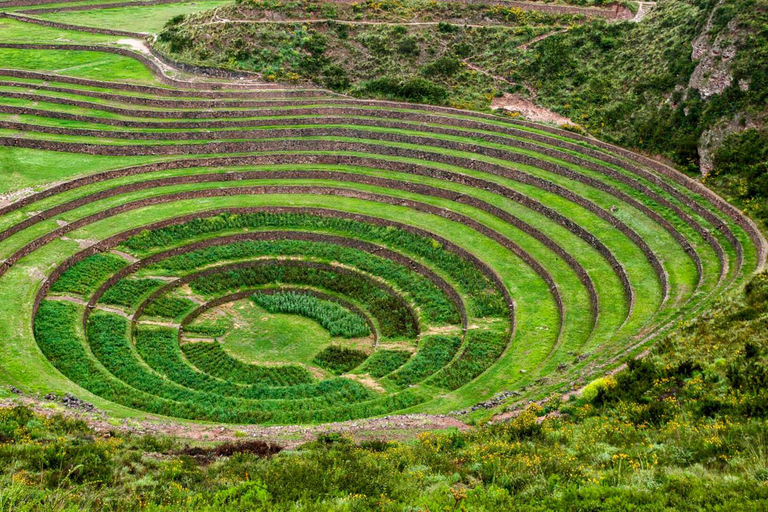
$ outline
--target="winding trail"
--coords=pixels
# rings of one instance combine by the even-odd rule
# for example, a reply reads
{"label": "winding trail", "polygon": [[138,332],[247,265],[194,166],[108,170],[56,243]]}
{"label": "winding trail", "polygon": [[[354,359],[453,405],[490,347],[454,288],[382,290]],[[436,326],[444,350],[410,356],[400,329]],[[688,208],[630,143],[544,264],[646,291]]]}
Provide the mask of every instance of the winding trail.
{"label": "winding trail", "polygon": [[647,16],[652,9],[656,6],[657,2],[638,1],[638,10],[634,17],[630,20],[633,22],[639,22]]}

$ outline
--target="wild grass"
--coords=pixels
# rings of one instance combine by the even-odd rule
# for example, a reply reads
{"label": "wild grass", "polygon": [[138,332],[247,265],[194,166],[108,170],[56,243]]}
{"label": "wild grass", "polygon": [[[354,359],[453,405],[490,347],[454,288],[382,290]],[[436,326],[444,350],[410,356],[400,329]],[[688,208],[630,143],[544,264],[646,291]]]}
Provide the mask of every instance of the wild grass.
{"label": "wild grass", "polygon": [[357,369],[361,373],[367,373],[374,377],[379,378],[383,377],[401,367],[411,356],[411,352],[405,350],[378,349]]}

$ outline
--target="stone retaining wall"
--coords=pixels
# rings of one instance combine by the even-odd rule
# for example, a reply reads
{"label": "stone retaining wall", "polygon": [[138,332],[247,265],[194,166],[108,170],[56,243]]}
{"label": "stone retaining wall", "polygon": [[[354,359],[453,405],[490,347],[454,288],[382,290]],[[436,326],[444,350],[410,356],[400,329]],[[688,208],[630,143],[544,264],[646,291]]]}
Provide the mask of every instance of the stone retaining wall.
{"label": "stone retaining wall", "polygon": [[[130,146],[110,146],[64,143],[23,139],[11,139],[26,148],[28,144],[41,149],[60,147],[62,151],[96,154],[119,154],[123,155],[217,153],[318,150],[323,151],[371,151],[372,146],[367,144],[330,141],[312,141],[286,140],[252,143],[218,143],[195,145],[163,146],[153,146],[151,152],[146,148]],[[668,291],[666,273],[658,259],[640,236],[614,216],[573,192],[545,180],[510,169],[504,168],[504,176],[534,185],[557,194],[590,209],[630,238],[644,253],[656,272],[666,296]],[[480,152],[490,156],[537,167],[554,172],[579,174],[553,163],[493,148],[480,148],[476,150],[474,145],[414,136],[391,134],[371,134],[382,140],[428,146],[432,143],[442,148],[463,151]],[[377,152],[392,156],[404,156],[429,161],[437,161],[467,168],[482,170],[484,162],[437,154],[384,146],[374,148]],[[319,131],[311,129],[275,130],[296,137],[316,135],[355,136],[360,132],[343,129],[324,129]],[[611,193],[612,189],[605,183],[597,181],[599,189]]]}
{"label": "stone retaining wall", "polygon": [[[722,258],[722,248],[714,237],[678,207],[636,180],[607,166],[598,164],[562,151],[522,141],[481,133],[472,133],[472,138],[477,138],[493,143],[503,144],[541,153],[612,177],[642,193],[650,199],[671,210],[700,234]],[[41,131],[47,133],[146,140],[206,140],[227,138],[232,139],[247,139],[264,133],[254,130],[211,132],[157,133],[99,131],[95,130],[78,130],[66,128],[42,127]],[[468,136],[466,132],[429,126],[416,127],[407,124],[376,119],[371,120],[323,117],[316,119],[285,119],[283,124],[346,124],[383,127],[410,130],[418,128],[425,132],[456,136]],[[701,280],[703,272],[700,259],[688,240],[668,221],[652,209],[623,192],[610,186],[611,194],[645,214],[669,232],[694,261]],[[564,167],[558,167],[554,172],[597,188],[606,186],[599,180],[593,179]],[[0,127],[25,130],[21,123],[0,123]],[[255,121],[253,125],[269,126],[270,120]],[[728,267],[722,264],[720,280],[724,278]],[[545,168],[543,161],[539,160],[538,167]],[[739,241],[733,236],[731,240],[737,246]]]}
{"label": "stone retaining wall", "polygon": [[[70,30],[89,33],[107,35],[137,38],[143,38],[144,34],[137,33],[126,31],[93,27],[68,24],[35,18],[4,12],[0,12],[0,18],[6,18],[18,21],[65,30]],[[32,11],[23,11],[27,13]]]}
{"label": "stone retaining wall", "polygon": [[[262,212],[277,213],[297,213],[352,220],[382,226],[392,227],[424,237],[434,239],[446,249],[473,263],[496,287],[505,299],[509,312],[511,322],[514,330],[514,302],[499,275],[480,259],[459,246],[440,236],[413,226],[369,216],[319,208],[295,207],[242,207],[240,208],[225,208],[205,211],[164,220],[129,230],[107,238],[73,255],[56,267],[43,283],[36,297],[33,307],[33,317],[53,283],[67,270],[77,263],[94,254],[108,250],[145,230],[158,229],[191,221],[196,219],[213,217],[223,213],[240,214],[252,214]],[[152,258],[158,256],[151,256],[144,259],[153,262]],[[106,291],[106,286],[102,286],[101,295]],[[125,272],[130,265],[121,271]]]}
{"label": "stone retaining wall", "polygon": [[311,242],[324,242],[351,248],[389,260],[409,269],[421,275],[430,281],[448,297],[454,304],[462,320],[462,325],[466,329],[467,318],[466,309],[463,300],[453,287],[442,278],[425,266],[401,254],[381,246],[367,242],[340,236],[309,232],[283,231],[259,231],[261,232],[245,233],[208,239],[152,255],[133,263],[112,276],[89,301],[89,305],[93,307],[104,292],[121,279],[147,266],[169,258],[190,252],[215,246],[246,241],[296,240]]}
{"label": "stone retaining wall", "polygon": [[[410,313],[416,332],[420,331],[420,327],[418,315],[410,304],[392,287],[373,278],[361,272],[347,268],[323,263],[300,260],[259,260],[240,262],[212,267],[185,275],[174,281],[161,286],[140,303],[132,317],[133,323],[142,315],[144,310],[152,301],[174,289],[201,278],[224,272],[242,269],[279,264],[310,269],[322,269],[341,274],[355,276],[363,279],[371,285],[396,298],[403,308]],[[88,313],[83,318],[84,326],[87,322]],[[93,308],[86,308],[87,313]]]}
{"label": "stone retaining wall", "polygon": [[[209,174],[180,176],[140,182],[109,189],[62,204],[27,219],[0,234],[1,240],[46,218],[50,218],[83,205],[117,195],[150,188],[182,184],[220,182],[260,179],[324,179],[365,184],[406,191],[461,202],[487,212],[501,219],[533,237],[564,260],[575,272],[588,291],[596,318],[598,306],[597,294],[592,280],[578,261],[558,244],[532,226],[504,211],[479,200],[461,195],[457,198],[456,193],[433,187],[368,176],[328,171],[283,171],[263,172],[257,171],[222,174]],[[634,303],[634,296],[626,271],[610,250],[596,237],[587,232],[582,227],[551,209],[521,194],[495,183],[428,168],[416,169],[406,164],[398,164],[393,162],[389,169],[447,180],[490,191],[505,196],[539,212],[565,227],[597,250],[610,264],[621,280],[630,306]],[[370,161],[356,157],[343,158],[328,156],[320,159],[310,159],[314,163],[323,162],[350,165],[364,165]]]}

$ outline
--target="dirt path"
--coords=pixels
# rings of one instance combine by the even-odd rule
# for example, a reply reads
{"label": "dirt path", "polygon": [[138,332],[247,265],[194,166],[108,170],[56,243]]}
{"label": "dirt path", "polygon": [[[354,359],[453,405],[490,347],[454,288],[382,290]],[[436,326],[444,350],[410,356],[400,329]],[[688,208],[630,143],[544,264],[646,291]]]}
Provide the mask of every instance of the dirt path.
{"label": "dirt path", "polygon": [[634,22],[638,22],[645,18],[650,11],[656,6],[657,2],[650,2],[638,1],[638,10],[634,17],[630,20]]}
{"label": "dirt path", "polygon": [[[227,24],[292,24],[311,24],[332,22],[337,24],[356,25],[387,25],[410,26],[435,26],[441,22],[408,22],[386,21],[343,20],[326,18],[306,19],[264,20],[266,19],[244,19],[234,20],[226,18],[221,18],[215,15],[215,20],[198,24],[202,25]],[[461,27],[469,27],[476,28],[487,27],[498,28],[508,26],[496,23],[480,24],[466,24],[462,23]]]}
{"label": "dirt path", "polygon": [[466,59],[461,61],[470,69],[477,72],[485,75],[495,80],[503,82],[509,85],[513,86],[517,85],[516,83],[508,80],[504,78],[493,74],[471,63]]}
{"label": "dirt path", "polygon": [[51,300],[68,302],[80,305],[85,305],[88,303],[84,299],[77,297],[65,295],[48,295],[45,299]]}
{"label": "dirt path", "polygon": [[130,320],[131,316],[123,310],[119,308],[102,305],[97,305],[93,308],[100,311],[116,314]]}
{"label": "dirt path", "polygon": [[102,433],[113,431],[136,434],[168,435],[191,441],[211,442],[232,441],[247,439],[258,439],[275,443],[290,449],[315,439],[321,433],[338,433],[351,436],[356,442],[373,439],[378,439],[406,441],[414,439],[417,433],[452,428],[467,430],[469,426],[453,417],[437,415],[417,414],[390,416],[380,418],[311,425],[274,426],[185,423],[159,418],[150,418],[141,420],[108,418],[102,411],[89,412],[68,408],[55,402],[32,396],[21,395],[12,398],[0,399],[0,409],[24,404],[45,417],[59,414],[84,420],[97,432]]}
{"label": "dirt path", "polygon": [[253,78],[232,80],[220,79],[212,82],[210,77],[189,73],[177,68],[156,56],[150,49],[147,42],[141,39],[135,38],[123,38],[116,41],[117,45],[127,46],[132,50],[153,61],[159,68],[163,76],[181,83],[191,83],[208,82],[218,84],[232,84],[241,87],[245,85],[254,90],[286,89],[292,87],[287,85],[264,81],[254,74]]}
{"label": "dirt path", "polygon": [[180,324],[171,322],[156,321],[152,320],[142,320],[136,323],[140,325],[148,325],[164,327],[174,329],[178,329],[180,326]]}
{"label": "dirt path", "polygon": [[562,33],[566,31],[565,29],[560,29],[540,35],[534,38],[529,41],[518,46],[517,48],[524,51],[527,50],[531,46],[551,36]]}
{"label": "dirt path", "polygon": [[135,262],[140,260],[134,256],[123,251],[118,250],[113,248],[110,252],[126,260],[131,263],[135,263]]}

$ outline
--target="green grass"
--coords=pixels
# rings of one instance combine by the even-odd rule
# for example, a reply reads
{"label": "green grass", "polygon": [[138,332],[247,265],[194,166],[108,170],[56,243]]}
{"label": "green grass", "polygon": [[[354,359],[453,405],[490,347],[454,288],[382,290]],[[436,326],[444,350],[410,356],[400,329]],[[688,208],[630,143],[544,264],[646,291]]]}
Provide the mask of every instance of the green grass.
{"label": "green grass", "polygon": [[[105,43],[115,43],[118,38],[114,36],[87,33],[71,30],[67,30],[21,22],[11,19],[0,19],[0,42],[6,43],[57,44],[82,44]],[[5,65],[1,67],[12,67]]]}
{"label": "green grass", "polygon": [[[403,253],[430,268],[456,288],[469,307],[469,330],[466,339],[452,335],[459,329],[433,330],[449,317],[437,315],[433,294],[390,263],[318,243],[238,243],[191,252],[149,266],[110,289],[101,302],[134,309],[159,282],[150,279],[177,277],[223,262],[241,262],[260,257],[299,257],[361,269],[392,285],[415,305],[425,333],[416,343],[415,331],[387,340],[357,372],[382,381],[367,390],[356,384],[338,383],[316,367],[319,394],[310,399],[285,390],[296,409],[277,414],[276,392],[252,388],[269,365],[316,365],[318,356],[332,344],[371,352],[371,339],[342,342],[310,319],[295,316],[231,309],[223,318],[206,314],[185,331],[186,338],[220,337],[229,370],[216,374],[216,368],[186,359],[171,330],[143,323],[138,333],[155,330],[162,334],[142,335],[132,360],[117,358],[134,370],[140,389],[159,389],[167,400],[181,400],[185,406],[159,405],[151,411],[191,418],[224,418],[221,403],[205,413],[201,408],[220,393],[242,421],[317,421],[388,413],[399,408],[412,412],[444,412],[469,406],[504,389],[526,389],[527,396],[539,397],[609,361],[637,340],[637,335],[694,312],[706,302],[714,288],[718,265],[711,250],[691,228],[633,188],[617,180],[540,153],[566,137],[557,136],[528,148],[515,148],[501,142],[530,141],[523,135],[504,135],[497,141],[484,140],[501,121],[488,119],[484,129],[459,129],[437,121],[428,125],[407,121],[402,128],[351,125],[358,137],[298,136],[295,140],[373,142],[380,133],[472,144],[459,151],[418,143],[382,142],[383,152],[423,151],[421,158],[381,154],[380,159],[408,164],[427,164],[436,169],[487,180],[545,204],[600,239],[625,267],[638,301],[626,322],[626,304],[616,273],[598,252],[575,234],[536,211],[484,188],[471,188],[462,183],[357,165],[282,164],[159,171],[92,184],[31,204],[0,219],[3,230],[69,200],[150,179],[244,171],[297,171],[291,181],[274,178],[166,186],[115,195],[45,219],[0,242],[3,257],[55,228],[127,202],[181,192],[254,185],[311,185],[382,194],[395,199],[412,200],[462,215],[519,244],[551,274],[563,299],[564,313],[560,319],[547,284],[509,250],[460,222],[399,206],[351,198],[307,194],[239,195],[174,201],[128,211],[83,226],[27,256],[0,278],[0,297],[17,311],[0,330],[11,346],[0,360],[10,382],[29,382],[31,389],[67,389],[67,380],[53,370],[29,336],[28,308],[39,277],[86,245],[125,230],[172,217],[223,207],[288,205],[329,208],[397,221],[439,234],[478,257],[498,274],[517,304],[513,339],[499,317],[499,296],[490,294],[490,282],[429,239],[421,240],[359,223],[271,219],[263,223],[207,221],[142,234],[121,247],[141,258],[192,242],[261,229],[296,229],[363,239]],[[27,171],[8,175],[3,183],[9,192],[89,173],[167,157],[112,158],[4,148],[0,151],[11,169],[29,166]],[[249,286],[300,283],[292,273],[237,272],[196,281],[150,302],[141,319],[175,323],[205,300]],[[445,162],[428,162],[456,157],[467,167],[480,160],[553,182],[613,213],[647,242],[669,272],[671,295],[668,309],[656,312],[662,296],[652,270],[639,248],[605,219],[555,194],[501,175],[490,174]],[[652,220],[602,190],[543,169],[481,154],[499,149],[559,165],[625,192],[667,218],[703,254],[704,284],[695,294],[696,274],[691,260],[670,236]],[[103,70],[105,54],[82,52],[6,52],[6,59],[22,56],[16,66],[51,70],[78,57],[66,73],[79,69],[103,80],[147,79],[148,72],[133,60],[116,59],[114,77]],[[66,85],[68,93],[41,93],[50,101],[34,102],[5,98],[2,103],[94,116],[98,119],[143,119],[103,111],[110,106],[159,112],[167,110],[134,106],[125,102],[89,99],[77,93],[98,88]],[[542,243],[497,215],[473,207],[467,200],[479,200],[505,214],[516,216],[552,239],[586,268],[597,289],[600,317],[592,331],[587,291],[573,270]],[[382,302],[359,294],[337,271],[300,277],[316,289],[331,290],[365,310],[375,304],[377,327],[388,324]],[[358,179],[372,176],[435,187],[445,198],[379,186],[300,177],[300,171],[339,171]],[[131,374],[108,359],[131,346],[100,331],[92,341],[104,363],[130,383]],[[60,292],[88,294],[105,276],[87,272],[70,272]],[[139,141],[48,135],[29,131],[24,137],[60,141],[137,145]],[[105,128],[106,124],[25,116],[17,120],[60,127]],[[136,414],[82,390],[76,392],[118,414]],[[271,138],[271,131],[286,125],[276,116],[268,126],[251,130],[252,137]],[[687,211],[680,201],[643,177],[637,180]],[[746,269],[754,265],[754,250],[739,229],[735,232],[745,243]],[[335,99],[313,98],[307,107],[334,106]],[[456,136],[422,132],[432,127],[456,129]],[[90,108],[58,105],[64,99],[85,100]],[[146,399],[119,402],[146,410]],[[295,117],[292,107],[277,107],[282,117]],[[732,262],[735,253],[718,234]],[[350,118],[365,119],[366,106]],[[197,341],[188,347],[220,347]],[[519,127],[523,133],[540,133],[534,128]],[[12,289],[26,289],[22,296],[12,296]],[[86,379],[88,389],[104,390]],[[3,86],[3,93],[25,89]],[[122,319],[99,312],[97,318]],[[36,81],[16,80],[34,88]],[[177,144],[160,141],[159,149]],[[618,173],[635,176],[610,164]],[[346,397],[336,408],[333,399]],[[348,127],[344,122],[325,126]],[[468,113],[448,116],[470,118]],[[40,34],[44,40],[57,34]]]}
{"label": "green grass", "polygon": [[0,67],[35,71],[50,72],[66,76],[107,81],[123,80],[131,82],[159,85],[149,69],[137,60],[122,56],[99,52],[67,50],[33,50],[0,48]]}
{"label": "green grass", "polygon": [[345,338],[352,338],[368,336],[371,332],[363,317],[336,302],[321,299],[312,295],[293,292],[273,294],[256,294],[251,298],[256,304],[271,313],[280,313],[300,315],[316,321],[333,336],[341,336]]}
{"label": "green grass", "polygon": [[257,306],[251,300],[242,300],[233,303],[225,309],[218,309],[233,317],[234,326],[231,331],[220,338],[224,350],[236,358],[252,364],[267,363],[294,363],[311,364],[315,354],[332,343],[330,334],[315,321],[298,315],[272,314]]}
{"label": "green grass", "polygon": [[[178,441],[113,434],[109,440],[66,418],[42,419],[24,409],[0,411],[0,486],[5,509],[177,508],[451,510],[700,509],[755,510],[765,498],[766,342],[766,278],[748,279],[759,263],[755,247],[744,231],[704,198],[665,177],[676,193],[614,164],[604,165],[675,204],[722,244],[730,273],[718,284],[720,265],[707,241],[673,212],[619,179],[543,154],[549,148],[602,165],[602,159],[581,153],[596,146],[557,135],[533,142],[544,130],[486,118],[482,129],[450,127],[449,118],[473,119],[472,113],[449,113],[429,124],[405,122],[400,129],[329,121],[322,126],[355,127],[355,137],[298,135],[294,140],[329,142],[320,155],[353,155],[456,173],[453,181],[360,165],[289,163],[166,170],[91,184],[28,205],[0,218],[0,231],[24,222],[29,226],[0,241],[0,260],[53,230],[128,202],[182,192],[264,185],[318,186],[387,196],[393,204],[334,194],[238,194],[160,202],[80,225],[23,257],[0,275],[0,381],[31,393],[71,393],[118,418],[171,417],[177,420],[268,424],[333,422],[402,413],[442,413],[469,408],[504,391],[516,392],[498,406],[455,416],[472,424],[514,405],[547,398],[504,424],[417,436],[409,431],[407,444],[368,441],[357,445],[338,435],[325,435],[296,453],[262,460],[243,453],[202,466],[178,454]],[[515,47],[563,21],[509,10],[405,0],[395,4],[318,6],[323,16],[351,14],[397,21],[454,9],[505,17],[505,29],[378,27],[349,31],[335,27],[325,43],[310,29],[295,27],[290,41],[270,56],[274,41],[242,47],[228,56],[228,67],[274,59],[287,64],[320,64],[306,73],[325,77],[330,70],[317,57],[323,44],[363,45],[369,53],[383,35],[377,59],[348,59],[345,65],[376,68],[378,93],[406,95],[389,72],[406,67],[440,83],[452,104],[483,106],[496,94],[492,79],[463,69],[451,78],[435,78],[440,41],[470,41],[468,61],[515,78],[564,39],[578,56],[600,49],[602,59],[616,55],[616,41],[659,24],[655,16],[649,24],[582,24],[524,51]],[[107,120],[150,120],[164,109],[129,104],[125,90],[114,100],[89,99],[81,93],[108,89],[72,85],[63,92],[40,92],[40,102],[3,97],[1,104],[89,116],[76,121],[3,113],[0,120],[30,123],[27,132],[3,130],[0,135],[30,139],[139,146],[140,140],[42,134],[34,125],[118,131]],[[469,311],[465,332],[445,296],[407,267],[359,249],[312,241],[238,242],[200,249],[145,266],[108,289],[84,326],[82,301],[128,261],[224,236],[283,230],[340,236],[380,246],[428,268],[455,289]],[[0,147],[0,207],[50,185],[96,172],[177,157],[102,157]],[[98,52],[0,50],[0,67],[52,71],[66,75],[158,85],[151,73],[137,61]],[[313,207],[395,221],[442,236],[487,264],[516,302],[513,332],[490,279],[433,239],[363,222],[285,214],[205,218],[209,209],[246,207]],[[375,347],[367,329],[334,329],[333,320],[363,321],[342,306],[259,307],[249,298],[212,308],[180,332],[175,325],[203,302],[237,291],[292,286],[329,294],[362,310],[383,334]],[[45,19],[128,30],[159,31],[169,17],[221,5],[221,1],[47,14]],[[201,217],[191,222],[139,234],[118,247],[130,257],[97,253],[63,274],[50,291],[78,297],[76,301],[44,300],[33,319],[32,303],[45,278],[69,257],[115,234],[182,215]],[[626,271],[637,300],[630,316],[616,271],[592,246],[562,225],[488,188],[466,186],[466,177],[479,178],[541,202],[604,243]],[[607,94],[632,62],[618,59],[614,70],[568,86],[572,72],[531,84],[548,103]],[[608,220],[550,191],[522,182],[529,178],[545,179],[609,212],[644,239],[669,274],[670,297],[663,310],[661,288],[642,250]],[[291,171],[292,177],[167,185],[94,200],[68,211],[43,212],[89,194],[160,178]],[[116,39],[0,19],[0,42],[115,43]],[[502,218],[512,214],[554,241],[587,270],[598,295],[599,318],[592,329],[587,290],[574,269],[534,237]],[[688,239],[702,258],[703,278],[699,289],[693,260],[658,223],[602,189],[607,185],[658,212]],[[643,70],[653,70],[660,58],[690,62],[690,52],[673,55],[680,42],[668,35],[693,29],[696,23],[672,23],[658,31],[669,43],[661,53],[649,45]],[[497,235],[515,241],[552,276],[563,302],[562,318],[547,283],[515,253],[492,238]],[[736,271],[736,251],[718,227],[682,201],[691,198],[729,227],[744,248],[744,268]],[[382,142],[379,155],[341,151],[332,142],[373,142],[381,134],[398,134],[409,142]],[[410,189],[304,177],[307,171],[334,171],[359,180],[376,177],[408,184]],[[277,107],[269,125],[251,129],[247,138],[272,139],[297,108]],[[170,282],[219,265],[248,262],[251,269],[214,273],[177,287]],[[667,143],[647,142],[650,149],[693,147],[690,125]],[[419,111],[414,105],[365,106],[347,119],[370,119],[376,110]],[[128,318],[158,286],[170,283],[170,291],[151,300],[136,326]],[[613,96],[604,106],[625,125],[639,122],[618,109],[625,96]],[[245,2],[236,7],[244,13],[266,9],[306,10],[306,5],[277,6]],[[522,174],[522,181],[477,170],[477,161]],[[678,103],[709,123],[712,113],[691,97]],[[596,187],[543,168],[553,163],[601,184]],[[402,56],[402,38],[418,37],[419,56]],[[40,81],[14,79],[24,87],[0,86],[0,96],[38,86]],[[556,396],[591,382],[582,396],[562,405]],[[489,154],[499,149],[542,164],[514,163]],[[646,81],[648,98],[658,92],[659,75],[635,73]],[[323,271],[299,271],[286,258],[316,262]],[[307,108],[334,107],[340,100],[318,95]],[[488,140],[500,126],[515,126],[521,133]],[[754,80],[737,100],[756,98],[760,88]],[[420,327],[406,325],[406,303],[414,309]],[[468,144],[459,151],[429,145],[440,141]],[[402,201],[421,201],[435,213],[408,208]],[[246,26],[227,27],[227,37],[248,35]],[[138,134],[186,131],[151,128],[127,131]],[[609,378],[603,375],[626,360],[627,370]],[[238,120],[266,119],[267,107]],[[763,13],[754,8],[739,16],[753,22]],[[657,5],[662,19],[680,5]],[[65,100],[86,100],[87,108],[58,104]],[[569,109],[592,112],[589,102],[576,102]],[[374,281],[392,287],[393,294],[378,293]],[[724,11],[712,27],[731,26]],[[752,34],[751,54],[760,55],[762,47]],[[372,90],[355,75],[354,91]],[[430,128],[451,128],[453,135],[424,132]],[[162,151],[178,142],[149,141]],[[566,53],[557,69],[573,69]],[[437,196],[421,193],[423,185],[436,188]],[[604,130],[616,136],[614,118]],[[200,48],[218,39],[192,41]],[[492,212],[472,206],[482,200]],[[743,294],[729,292],[748,282]],[[643,360],[631,359],[649,347]]]}
{"label": "green grass", "polygon": [[176,16],[192,14],[228,4],[229,0],[205,0],[201,1],[130,7],[119,7],[79,11],[38,14],[34,17],[69,24],[137,32],[156,33],[160,32],[167,21]]}
{"label": "green grass", "polygon": [[203,342],[185,343],[180,347],[185,357],[196,367],[205,373],[238,384],[269,384],[273,386],[290,386],[313,382],[314,378],[306,368],[300,365],[288,365],[284,364],[272,366],[266,365],[254,365],[243,362],[230,356],[222,347],[220,343],[215,342]]}
{"label": "green grass", "polygon": [[0,164],[4,172],[0,173],[0,192],[4,194],[31,187],[38,188],[43,185],[69,178],[101,171],[151,162],[158,159],[150,157],[126,157],[116,158],[104,156],[80,155],[21,148],[1,147],[0,152]]}

